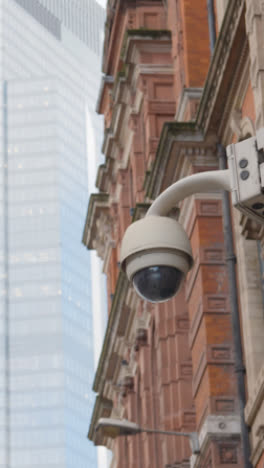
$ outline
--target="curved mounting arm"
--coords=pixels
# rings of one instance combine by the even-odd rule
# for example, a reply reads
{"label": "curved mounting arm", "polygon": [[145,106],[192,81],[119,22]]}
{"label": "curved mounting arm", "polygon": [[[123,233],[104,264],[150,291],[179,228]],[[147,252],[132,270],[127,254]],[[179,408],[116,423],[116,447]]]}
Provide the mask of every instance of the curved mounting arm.
{"label": "curved mounting arm", "polygon": [[141,427],[137,423],[129,421],[125,419],[105,418],[100,418],[97,422],[96,429],[95,427],[96,432],[101,429],[103,435],[107,437],[115,438],[118,436],[126,436],[133,435],[144,432],[176,436],[181,436],[188,437],[191,449],[193,454],[196,454],[200,452],[199,441],[197,432],[184,432],[170,431],[155,429]]}
{"label": "curved mounting arm", "polygon": [[166,216],[177,203],[196,193],[212,192],[219,189],[231,191],[230,174],[230,169],[219,170],[203,172],[185,177],[173,184],[158,196],[147,212],[147,215]]}
{"label": "curved mounting arm", "polygon": [[168,435],[177,436],[181,436],[188,437],[189,439],[190,447],[193,454],[198,454],[200,453],[200,449],[198,435],[196,432],[192,432],[188,433],[184,432],[168,431],[164,430],[160,430],[145,428],[140,428],[140,432],[152,433]]}

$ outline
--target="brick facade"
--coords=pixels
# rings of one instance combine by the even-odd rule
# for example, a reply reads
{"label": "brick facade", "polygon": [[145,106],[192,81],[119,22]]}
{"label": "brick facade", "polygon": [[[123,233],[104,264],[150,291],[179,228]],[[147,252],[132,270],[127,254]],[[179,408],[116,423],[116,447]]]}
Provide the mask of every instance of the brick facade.
{"label": "brick facade", "polygon": [[[148,0],[108,0],[103,66],[104,76],[98,103],[98,112],[105,116],[105,134],[103,148],[106,162],[98,169],[97,182],[99,193],[91,196],[83,239],[88,248],[95,248],[102,259],[107,282],[109,320],[104,343],[94,382],[94,389],[98,394],[88,436],[97,444],[102,444],[113,450],[112,468],[195,468],[242,467],[244,463],[241,446],[236,374],[234,367],[234,347],[231,326],[229,290],[222,223],[222,199],[220,193],[200,193],[181,202],[179,218],[192,242],[194,264],[179,295],[166,303],[157,305],[147,303],[138,297],[119,268],[121,239],[129,224],[145,215],[148,206],[167,186],[189,174],[218,168],[217,143],[226,145],[254,134],[256,129],[263,125],[262,78],[261,26],[264,22],[263,2],[236,0],[229,2],[214,1],[218,39],[212,58],[210,56],[206,0]],[[260,270],[263,230],[234,210],[233,223],[238,270],[237,280],[239,293],[248,401],[245,411],[246,420],[252,431],[251,444],[253,467],[263,467],[263,381],[264,322]],[[174,431],[198,433],[201,448],[200,455],[192,455],[187,438],[146,433],[118,438],[113,441],[94,432],[98,417],[123,417],[146,427]]]}

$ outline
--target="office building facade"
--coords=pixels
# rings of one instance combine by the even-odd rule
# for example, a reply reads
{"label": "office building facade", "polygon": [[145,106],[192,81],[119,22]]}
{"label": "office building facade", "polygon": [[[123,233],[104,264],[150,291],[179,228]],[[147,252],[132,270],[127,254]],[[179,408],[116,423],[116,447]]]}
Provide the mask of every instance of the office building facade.
{"label": "office building facade", "polygon": [[[100,67],[100,41],[104,19],[104,10],[93,0],[79,1],[1,0],[0,5],[1,80],[0,113],[1,143],[0,164],[1,192],[1,306],[0,396],[1,400],[0,466],[4,468],[49,468],[88,468],[97,466],[95,450],[86,438],[93,397],[90,390],[93,378],[93,345],[91,295],[91,279],[89,258],[81,244],[83,226],[88,197],[88,164],[100,147],[100,121],[94,114]],[[94,138],[94,151],[87,152],[87,132]]]}

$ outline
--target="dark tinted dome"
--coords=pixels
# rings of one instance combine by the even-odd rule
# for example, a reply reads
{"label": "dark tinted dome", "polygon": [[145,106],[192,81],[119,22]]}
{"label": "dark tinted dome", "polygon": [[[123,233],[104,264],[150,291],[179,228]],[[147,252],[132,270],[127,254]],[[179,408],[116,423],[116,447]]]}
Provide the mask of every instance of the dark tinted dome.
{"label": "dark tinted dome", "polygon": [[179,270],[174,267],[168,266],[153,266],[141,270],[136,273],[133,278],[133,283],[136,290],[140,296],[147,300],[151,302],[162,302],[167,300],[174,296],[178,290],[180,286],[181,282],[183,278],[183,273]]}

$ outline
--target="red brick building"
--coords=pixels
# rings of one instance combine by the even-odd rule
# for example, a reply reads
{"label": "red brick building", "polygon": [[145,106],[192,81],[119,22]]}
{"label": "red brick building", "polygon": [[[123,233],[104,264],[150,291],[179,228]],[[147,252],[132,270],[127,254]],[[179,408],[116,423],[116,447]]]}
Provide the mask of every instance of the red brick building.
{"label": "red brick building", "polygon": [[[263,50],[264,2],[260,0],[209,0],[108,0],[103,63],[104,76],[98,103],[98,112],[104,115],[105,129],[103,148],[106,163],[99,167],[97,178],[98,193],[90,198],[83,240],[89,249],[96,249],[102,259],[107,279],[109,319],[102,351],[94,382],[94,391],[98,394],[88,436],[97,444],[105,445],[114,451],[112,468],[153,468],[221,467],[226,468],[247,466],[241,441],[240,395],[236,375],[243,370],[235,368],[234,340],[231,323],[230,284],[227,272],[222,215],[222,193],[198,193],[184,200],[172,215],[178,217],[190,238],[194,257],[194,265],[179,295],[164,304],[151,304],[139,299],[120,268],[120,247],[123,234],[130,223],[144,216],[151,202],[168,186],[187,175],[219,168],[219,148],[255,135],[256,130],[264,125],[264,54]],[[233,230],[236,261],[236,275],[245,373],[244,380],[246,399],[244,422],[250,429],[251,466],[264,468],[264,326],[262,268],[263,228],[232,208],[232,222],[228,228]],[[199,455],[191,455],[187,438],[144,433],[111,440],[95,432],[96,423],[99,417],[127,418],[145,427],[198,433],[201,450]],[[218,39],[214,45],[214,31]]]}

